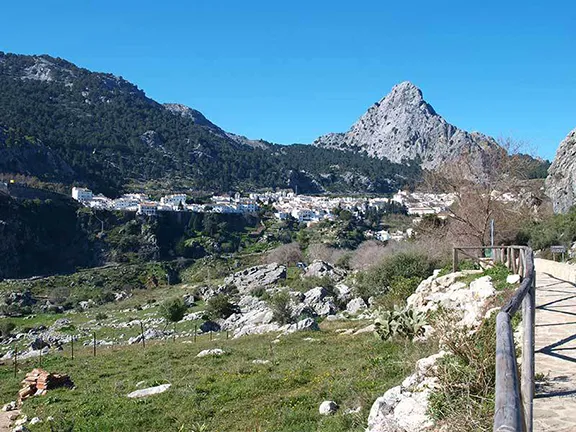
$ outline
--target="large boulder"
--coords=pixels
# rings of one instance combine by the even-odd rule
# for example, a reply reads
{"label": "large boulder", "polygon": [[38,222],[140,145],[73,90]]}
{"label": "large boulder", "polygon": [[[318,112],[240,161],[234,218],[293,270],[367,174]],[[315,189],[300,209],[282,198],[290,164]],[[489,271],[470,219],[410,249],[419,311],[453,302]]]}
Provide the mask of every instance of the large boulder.
{"label": "large boulder", "polygon": [[322,287],[316,287],[304,293],[305,297],[303,303],[302,308],[306,307],[313,311],[317,316],[326,316],[335,314],[338,310],[338,307],[334,299],[326,289]]}
{"label": "large boulder", "polygon": [[481,277],[473,281],[468,285],[458,279],[471,274],[480,274],[481,271],[472,270],[453,273],[441,277],[433,276],[423,281],[416,290],[407,300],[408,306],[425,313],[442,309],[460,314],[461,320],[455,325],[477,327],[484,317],[484,311],[489,300],[497,293],[492,284],[490,276]]}
{"label": "large boulder", "polygon": [[437,384],[437,379],[433,376],[436,371],[436,362],[446,354],[445,351],[417,361],[416,372],[405,379],[400,386],[391,388],[375,401],[370,410],[366,432],[422,432],[431,430],[434,425],[433,421],[428,415],[428,402],[433,389]]}
{"label": "large boulder", "polygon": [[275,263],[266,265],[262,265],[249,268],[233,274],[224,279],[224,283],[227,285],[234,285],[240,293],[248,292],[255,288],[275,286],[281,279],[286,279],[286,266]]}
{"label": "large boulder", "polygon": [[362,298],[358,297],[348,302],[348,303],[346,307],[346,311],[351,314],[356,314],[365,310],[369,307],[368,306]]}
{"label": "large boulder", "polygon": [[328,277],[335,281],[339,281],[345,278],[347,274],[345,270],[336,267],[324,261],[320,260],[315,260],[307,267],[305,273],[301,276],[306,277]]}

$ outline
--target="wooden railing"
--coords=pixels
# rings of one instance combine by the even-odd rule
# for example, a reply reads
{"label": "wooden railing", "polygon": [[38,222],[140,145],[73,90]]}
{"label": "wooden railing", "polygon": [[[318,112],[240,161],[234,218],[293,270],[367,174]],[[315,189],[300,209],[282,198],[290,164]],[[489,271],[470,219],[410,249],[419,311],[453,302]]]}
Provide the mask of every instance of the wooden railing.
{"label": "wooden railing", "polygon": [[[493,247],[454,247],[453,263],[454,271],[458,269],[460,255],[464,255],[476,261],[486,261],[487,258],[496,263],[503,263],[514,273],[519,274],[522,278],[522,282],[506,305],[502,307],[497,316],[496,325],[496,390],[494,424],[493,431],[498,432],[532,432],[533,420],[534,377],[535,292],[536,280],[533,252],[530,248],[522,246],[497,246]],[[523,340],[522,347],[521,375],[519,376],[511,319],[520,308],[522,305]],[[486,250],[490,251],[489,257],[484,257]]]}

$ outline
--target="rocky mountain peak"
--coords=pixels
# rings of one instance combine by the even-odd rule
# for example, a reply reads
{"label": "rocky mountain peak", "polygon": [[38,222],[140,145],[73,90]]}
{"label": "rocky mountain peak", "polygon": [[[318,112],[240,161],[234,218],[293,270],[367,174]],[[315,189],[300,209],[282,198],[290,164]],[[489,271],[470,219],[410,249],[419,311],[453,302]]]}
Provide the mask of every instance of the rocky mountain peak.
{"label": "rocky mountain peak", "polygon": [[557,151],[555,159],[549,169],[546,181],[546,193],[552,200],[554,211],[560,213],[566,213],[572,206],[576,204],[576,129],[573,129],[561,143]]}
{"label": "rocky mountain peak", "polygon": [[319,137],[313,144],[317,146],[352,151],[364,152],[370,156],[397,162],[408,160],[420,160],[423,168],[435,169],[448,160],[453,160],[466,153],[474,158],[477,165],[481,165],[481,154],[489,147],[498,146],[493,139],[480,134],[471,134],[448,123],[425,101],[421,90],[411,82],[405,81],[393,87],[389,94],[375,104],[345,133],[332,133]]}

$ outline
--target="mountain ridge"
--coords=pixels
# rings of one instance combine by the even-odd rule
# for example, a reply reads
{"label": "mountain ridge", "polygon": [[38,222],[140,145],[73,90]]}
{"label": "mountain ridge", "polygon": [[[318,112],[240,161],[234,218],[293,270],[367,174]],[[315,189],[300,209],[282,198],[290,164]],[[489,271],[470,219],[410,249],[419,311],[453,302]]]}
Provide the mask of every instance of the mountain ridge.
{"label": "mountain ridge", "polygon": [[[221,192],[246,189],[296,187],[302,192],[371,192],[386,193],[404,186],[419,175],[417,169],[359,155],[353,158],[341,152],[304,146],[282,146],[247,138],[228,132],[211,122],[201,112],[180,104],[161,104],[146,96],[145,92],[132,83],[111,74],[92,72],[64,60],[48,56],[27,56],[0,52],[0,124],[12,129],[20,129],[27,135],[36,137],[72,168],[72,180],[57,173],[45,173],[44,179],[80,184],[114,197],[127,187],[146,188],[151,184],[161,182],[164,187],[179,184],[182,188]],[[22,166],[18,171],[33,172],[35,167]]]}
{"label": "mountain ridge", "polygon": [[419,160],[423,169],[436,169],[447,161],[454,160],[465,154],[470,157],[475,165],[480,168],[482,164],[483,153],[500,147],[494,139],[478,132],[468,132],[460,129],[443,119],[424,98],[421,90],[411,82],[405,81],[394,86],[390,92],[369,108],[347,132],[325,134],[316,139],[313,146],[359,152],[378,158],[385,158],[397,163],[409,160]]}

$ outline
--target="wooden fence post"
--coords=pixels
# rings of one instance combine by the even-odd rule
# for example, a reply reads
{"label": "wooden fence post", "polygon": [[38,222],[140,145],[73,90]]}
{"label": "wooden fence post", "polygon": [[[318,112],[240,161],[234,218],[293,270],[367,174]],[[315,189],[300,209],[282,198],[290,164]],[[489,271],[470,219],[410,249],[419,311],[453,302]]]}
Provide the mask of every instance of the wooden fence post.
{"label": "wooden fence post", "polygon": [[455,248],[453,250],[453,272],[457,272],[458,270],[458,250],[459,249]]}
{"label": "wooden fence post", "polygon": [[145,348],[145,344],[144,327],[142,321],[140,321],[141,332],[141,336],[143,348]]}
{"label": "wooden fence post", "polygon": [[14,346],[14,377],[18,376],[17,375],[18,363],[18,348],[16,344]]}

